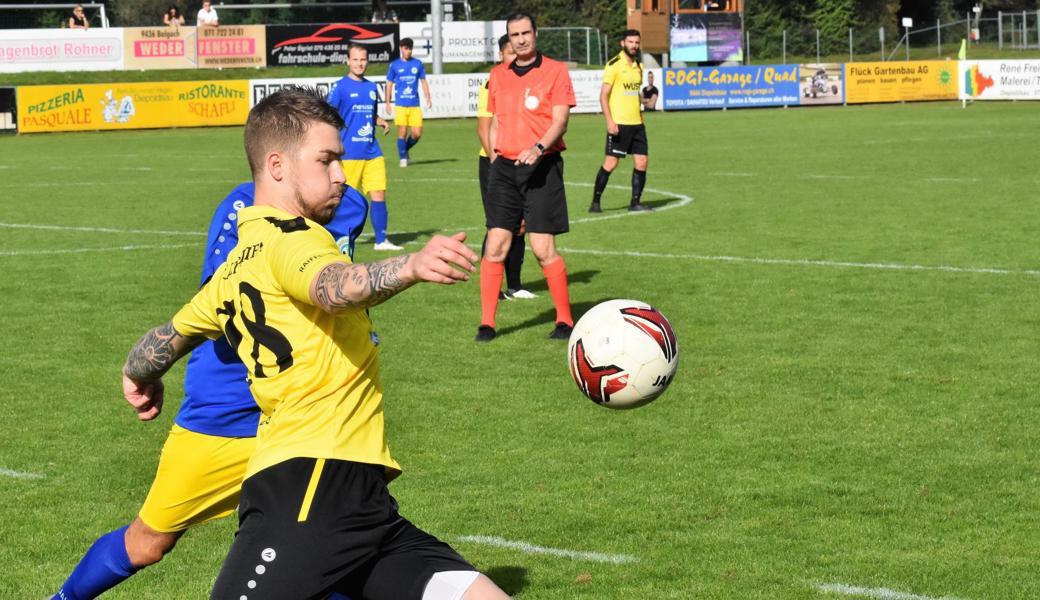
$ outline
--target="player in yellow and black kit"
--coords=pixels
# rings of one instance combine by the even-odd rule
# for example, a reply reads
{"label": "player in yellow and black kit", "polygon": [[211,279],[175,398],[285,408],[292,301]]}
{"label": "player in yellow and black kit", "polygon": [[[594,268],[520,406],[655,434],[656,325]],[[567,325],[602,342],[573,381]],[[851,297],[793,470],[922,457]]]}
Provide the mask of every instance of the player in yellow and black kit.
{"label": "player in yellow and black kit", "polygon": [[162,400],[161,376],[176,360],[206,338],[225,336],[248,369],[251,391],[262,411],[255,451],[246,470],[239,509],[240,527],[210,597],[214,600],[323,599],[333,592],[370,600],[504,600],[509,597],[448,546],[401,517],[386,485],[402,471],[390,453],[384,429],[379,353],[366,310],[418,282],[452,283],[467,279],[477,257],[463,243],[466,235],[436,236],[419,252],[369,264],[352,264],[321,225],[333,218],[345,183],[341,164],[340,115],[313,91],[291,87],[266,98],[251,110],[245,129],[245,146],[256,187],[255,204],[238,212],[239,243],[209,281],[168,323],[152,330],[133,347],[124,367],[124,392],[131,403],[142,409]]}
{"label": "player in yellow and black kit", "polygon": [[600,97],[600,102],[607,125],[606,156],[595,180],[593,199],[588,212],[598,213],[602,211],[600,201],[611,174],[621,159],[629,154],[633,156],[632,192],[629,211],[646,211],[652,209],[641,203],[641,196],[645,185],[648,160],[648,143],[641,111],[640,91],[642,84],[643,69],[640,60],[640,31],[633,29],[623,31],[620,42],[621,50],[617,56],[609,60],[605,68]]}

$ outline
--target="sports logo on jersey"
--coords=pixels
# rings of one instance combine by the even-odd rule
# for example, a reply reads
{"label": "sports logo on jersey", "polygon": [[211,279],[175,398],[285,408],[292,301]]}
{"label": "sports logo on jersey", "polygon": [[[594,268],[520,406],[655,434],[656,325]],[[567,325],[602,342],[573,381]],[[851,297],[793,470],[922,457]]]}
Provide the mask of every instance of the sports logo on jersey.
{"label": "sports logo on jersey", "polygon": [[538,108],[540,101],[537,96],[530,95],[530,88],[526,88],[524,92],[524,104],[525,108],[532,111]]}
{"label": "sports logo on jersey", "polygon": [[368,122],[357,131],[355,135],[361,138],[368,138],[372,136],[374,129],[372,123]]}
{"label": "sports logo on jersey", "polygon": [[374,90],[370,90],[369,95],[370,99],[372,100],[376,100],[377,96],[376,92]]}
{"label": "sports logo on jersey", "polygon": [[418,70],[416,67],[412,67],[411,69],[411,73],[413,74],[417,74]]}

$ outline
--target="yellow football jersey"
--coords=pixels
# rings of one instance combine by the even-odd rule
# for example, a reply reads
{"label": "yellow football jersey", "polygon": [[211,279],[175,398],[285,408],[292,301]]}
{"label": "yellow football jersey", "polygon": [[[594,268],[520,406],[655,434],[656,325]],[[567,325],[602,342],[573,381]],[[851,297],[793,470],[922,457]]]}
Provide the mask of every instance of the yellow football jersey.
{"label": "yellow football jersey", "polygon": [[252,206],[238,211],[239,242],[226,261],[194,298],[174,316],[173,325],[181,335],[217,337],[223,333],[248,369],[252,393],[263,413],[258,430],[256,450],[247,467],[246,477],[286,460],[298,457],[337,459],[385,466],[388,480],[400,474],[400,465],[391,457],[385,435],[378,351],[372,339],[370,321],[364,309],[332,315],[313,305],[309,297],[310,284],[322,269],[335,262],[349,263],[324,227],[269,206]]}
{"label": "yellow football jersey", "polygon": [[[493,114],[488,111],[489,81],[485,81],[478,93],[477,117],[492,118]],[[481,146],[479,156],[486,157],[488,156],[482,145]]]}
{"label": "yellow football jersey", "polygon": [[642,67],[640,61],[635,61],[630,65],[627,57],[623,51],[608,62],[604,70],[603,83],[612,86],[608,98],[608,103],[614,122],[620,125],[637,125],[643,122],[641,113],[640,92],[643,74]]}

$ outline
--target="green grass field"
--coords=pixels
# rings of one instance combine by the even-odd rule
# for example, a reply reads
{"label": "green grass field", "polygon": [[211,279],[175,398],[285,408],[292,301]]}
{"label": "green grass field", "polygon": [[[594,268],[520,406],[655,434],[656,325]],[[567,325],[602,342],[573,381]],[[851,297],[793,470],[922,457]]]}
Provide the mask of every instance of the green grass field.
{"label": "green grass field", "polygon": [[[583,399],[567,372],[564,344],[547,340],[554,314],[542,277],[530,254],[523,274],[538,299],[501,304],[498,340],[483,346],[472,341],[480,315],[477,280],[452,287],[420,286],[371,311],[381,336],[390,442],[406,473],[391,486],[406,516],[452,544],[517,598],[542,600],[879,598],[972,600],[1040,597],[1040,335],[1040,211],[1036,159],[1040,106],[1027,103],[930,104],[650,114],[651,163],[645,199],[659,210],[631,217],[626,211],[630,162],[614,174],[601,218],[585,213],[604,141],[601,116],[573,116],[565,163],[573,231],[560,239],[577,315],[601,300],[628,296],[651,302],[672,319],[682,352],[675,384],[657,402],[635,411],[611,412]],[[139,423],[120,395],[119,370],[130,346],[146,329],[166,321],[194,292],[211,209],[247,173],[239,128],[0,137],[0,341],[0,598],[40,598],[56,589],[96,536],[130,521],[143,499],[180,396],[181,364],[167,377],[167,411],[155,422]],[[482,239],[473,120],[430,121],[407,170],[388,160],[392,239],[415,248],[433,233],[468,230],[475,245]],[[140,573],[105,598],[205,599],[236,527],[230,518],[191,531],[162,563]],[[369,237],[358,248],[359,260],[377,259]],[[396,159],[393,139],[383,139],[386,154]]]}

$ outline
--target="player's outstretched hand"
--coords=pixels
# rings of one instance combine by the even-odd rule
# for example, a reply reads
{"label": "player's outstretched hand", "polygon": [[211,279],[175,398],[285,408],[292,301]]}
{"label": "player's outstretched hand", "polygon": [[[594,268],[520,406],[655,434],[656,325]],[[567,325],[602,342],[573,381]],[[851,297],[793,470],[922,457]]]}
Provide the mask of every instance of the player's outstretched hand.
{"label": "player's outstretched hand", "polygon": [[136,410],[139,420],[146,421],[156,418],[161,412],[164,399],[164,385],[161,379],[150,382],[138,382],[123,374],[122,382],[124,397]]}
{"label": "player's outstretched hand", "polygon": [[476,271],[475,264],[478,259],[477,255],[468,247],[464,243],[466,236],[466,232],[459,232],[449,237],[440,235],[435,236],[418,252],[411,255],[409,261],[414,281],[420,281],[447,284],[469,280],[469,273]]}

